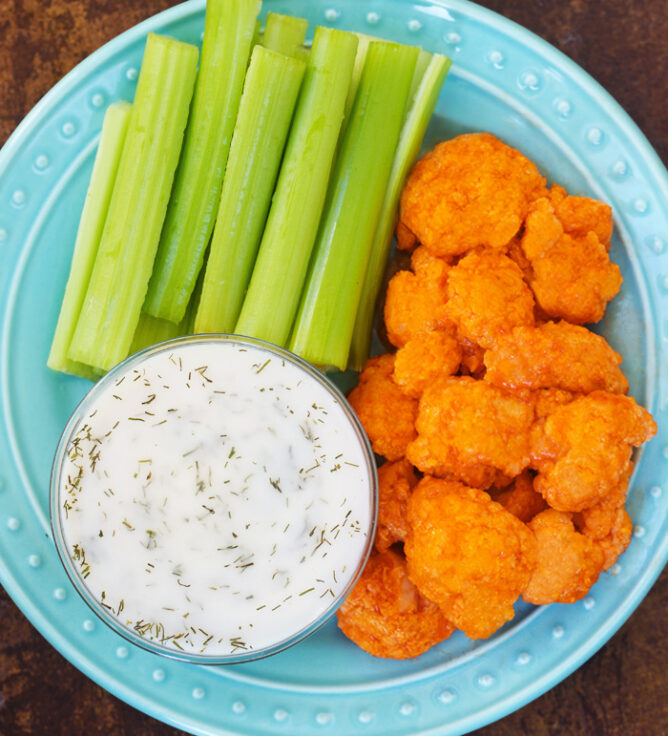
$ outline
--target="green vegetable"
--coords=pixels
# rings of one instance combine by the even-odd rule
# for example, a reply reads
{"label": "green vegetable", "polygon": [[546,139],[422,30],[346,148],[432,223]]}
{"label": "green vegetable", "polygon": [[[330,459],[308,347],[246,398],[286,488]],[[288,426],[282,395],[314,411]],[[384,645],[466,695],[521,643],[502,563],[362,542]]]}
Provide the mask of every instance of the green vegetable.
{"label": "green vegetable", "polygon": [[125,101],[111,104],[105,113],[99,144],[75,242],[70,271],[47,364],[51,369],[77,375],[94,381],[98,375],[88,365],[68,359],[67,354],[85,297],[107,214],[130,117],[131,105]]}
{"label": "green vegetable", "polygon": [[176,322],[182,319],[203,262],[204,253],[212,233],[230,146],[261,0],[207,0],[202,56],[181,161],[176,176],[144,308],[149,314]]}
{"label": "green vegetable", "polygon": [[301,58],[303,49],[303,45],[308,25],[308,21],[304,19],[270,12],[268,14],[262,44],[267,49],[292,57]]}
{"label": "green vegetable", "polygon": [[451,64],[447,57],[435,53],[430,60],[416,89],[404,122],[372,248],[360,301],[350,350],[349,367],[360,371],[369,355],[375,308],[380,290],[396,224],[399,198],[409,171],[417,157],[428,125],[434,111],[441,88]]}
{"label": "green vegetable", "polygon": [[334,172],[309,274],[290,342],[290,349],[316,365],[346,368],[356,314],[375,233],[381,212],[401,128],[419,49],[390,42],[372,42],[369,46],[365,64],[349,122],[346,129]]}
{"label": "green vegetable", "polygon": [[206,267],[202,295],[195,322],[195,332],[233,332],[248,285],[270,205],[275,183],[305,68],[304,62],[277,53],[257,45],[252,54],[231,147],[218,214]]}
{"label": "green vegetable", "polygon": [[195,78],[198,52],[195,46],[149,33],[126,138],[101,240],[82,309],[68,353],[68,358],[105,370],[122,360],[128,353],[139,317],[160,236],[170,191],[181,149]]}
{"label": "green vegetable", "polygon": [[287,342],[297,309],[322,211],[351,78],[358,40],[354,34],[332,29],[317,27],[295,115],[267,222],[247,294],[235,329],[237,333],[256,337],[281,345]]}
{"label": "green vegetable", "polygon": [[145,348],[166,340],[174,338],[184,334],[181,328],[181,324],[177,324],[170,321],[157,318],[142,312],[139,319],[135,332],[129,354],[133,354]]}

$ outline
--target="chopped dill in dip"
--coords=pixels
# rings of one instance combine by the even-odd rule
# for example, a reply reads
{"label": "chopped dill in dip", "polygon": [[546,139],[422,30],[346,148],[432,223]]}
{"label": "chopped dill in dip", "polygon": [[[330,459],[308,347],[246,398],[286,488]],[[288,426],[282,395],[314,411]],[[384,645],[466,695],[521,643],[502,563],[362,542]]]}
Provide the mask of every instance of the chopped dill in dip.
{"label": "chopped dill in dip", "polygon": [[66,548],[86,588],[118,623],[157,645],[198,655],[225,656],[268,649],[294,636],[319,620],[352,582],[367,551],[373,523],[373,479],[364,445],[339,399],[304,369],[257,344],[211,338],[176,342],[129,362],[98,385],[69,435],[58,478],[61,528]]}

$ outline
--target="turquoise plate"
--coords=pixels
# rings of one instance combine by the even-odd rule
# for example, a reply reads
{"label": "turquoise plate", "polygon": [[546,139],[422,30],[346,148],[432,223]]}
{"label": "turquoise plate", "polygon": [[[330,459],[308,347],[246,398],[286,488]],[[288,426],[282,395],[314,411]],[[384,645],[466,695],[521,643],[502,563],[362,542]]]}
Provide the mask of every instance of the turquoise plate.
{"label": "turquoise plate", "polygon": [[146,33],[153,30],[199,43],[203,26],[203,0],[193,0],[142,23],[99,50],[61,81],[30,113],[0,153],[0,475],[0,581],[40,632],[77,667],[117,696],[149,714],[194,733],[211,734],[460,734],[505,715],[559,682],[604,644],[636,607],[662,569],[668,556],[668,430],[665,423],[668,380],[668,175],[650,146],[620,107],[571,61],[531,34],[501,17],[461,0],[330,0],[267,0],[264,8],[302,15],[314,23],[367,32],[446,52],[454,59],[425,146],[464,131],[490,130],[534,159],[546,175],[571,191],[588,193],[612,203],[617,226],[611,253],[624,272],[624,286],[600,328],[623,355],[633,394],[656,415],[661,432],[639,455],[628,502],[635,533],[628,551],[580,603],[536,608],[520,604],[515,619],[488,641],[472,642],[459,633],[416,660],[402,662],[373,659],[345,639],[333,621],[310,639],[281,654],[252,664],[208,668],[169,661],[134,647],[93,618],[72,587],[57,558],[47,520],[50,463],[63,427],[89,383],[47,371],[45,364],[105,107],[114,99],[132,99]]}

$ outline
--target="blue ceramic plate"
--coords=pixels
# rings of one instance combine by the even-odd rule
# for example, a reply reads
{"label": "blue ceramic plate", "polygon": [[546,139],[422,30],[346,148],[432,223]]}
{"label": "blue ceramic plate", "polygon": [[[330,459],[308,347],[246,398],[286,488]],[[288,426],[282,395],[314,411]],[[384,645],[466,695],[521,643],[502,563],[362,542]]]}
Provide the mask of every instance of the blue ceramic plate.
{"label": "blue ceramic plate", "polygon": [[654,413],[661,431],[639,456],[628,504],[636,528],[630,548],[581,602],[568,606],[518,607],[515,619],[489,641],[472,642],[459,633],[416,660],[404,662],[376,660],[347,641],[332,622],[306,641],[275,657],[249,664],[208,668],[169,661],[134,647],[93,618],[70,583],[57,558],[47,523],[49,467],[63,426],[89,383],[50,372],[45,366],[105,106],[114,99],[132,99],[146,34],[150,29],[199,43],[203,27],[203,0],[193,0],[144,22],[98,51],[67,76],[30,113],[0,154],[0,455],[0,581],[41,633],[76,666],[117,696],[156,717],[198,734],[358,733],[380,735],[431,733],[459,734],[503,716],[552,687],[601,647],[637,606],[665,564],[668,554],[668,430],[665,424],[668,381],[668,212],[666,171],[640,132],[616,103],[572,62],[520,27],[462,0],[367,0],[267,0],[264,8],[306,16],[311,22],[362,31],[445,52],[455,59],[425,145],[465,131],[490,130],[534,159],[546,175],[572,192],[587,193],[612,203],[617,226],[611,254],[624,273],[624,287],[600,328],[623,356],[634,396]]}

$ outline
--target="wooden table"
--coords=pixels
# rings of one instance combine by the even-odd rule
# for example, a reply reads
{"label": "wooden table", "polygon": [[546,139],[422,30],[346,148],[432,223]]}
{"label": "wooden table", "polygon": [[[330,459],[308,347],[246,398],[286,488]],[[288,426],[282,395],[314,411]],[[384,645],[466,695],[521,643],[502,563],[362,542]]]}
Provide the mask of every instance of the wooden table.
{"label": "wooden table", "polygon": [[[480,736],[664,736],[668,735],[668,573],[667,569],[639,608],[611,641],[576,673],[542,697],[499,722],[475,732]],[[665,0],[484,0],[482,4],[502,13],[547,39],[591,73],[630,113],[666,163],[668,159],[668,14]],[[145,736],[172,736],[182,733],[134,710],[88,680],[46,643],[0,588],[0,736],[77,736],[141,734]],[[40,97],[79,61],[123,30],[174,3],[169,0],[0,0],[0,146]]]}

